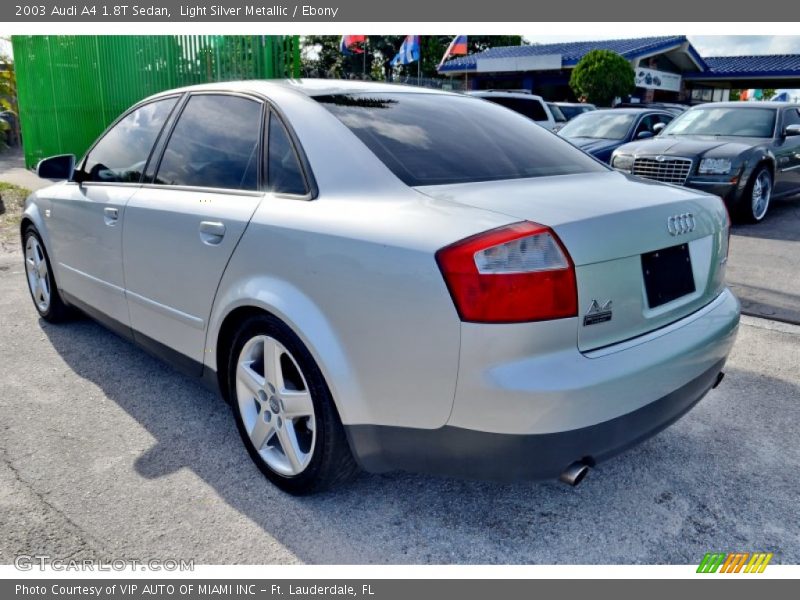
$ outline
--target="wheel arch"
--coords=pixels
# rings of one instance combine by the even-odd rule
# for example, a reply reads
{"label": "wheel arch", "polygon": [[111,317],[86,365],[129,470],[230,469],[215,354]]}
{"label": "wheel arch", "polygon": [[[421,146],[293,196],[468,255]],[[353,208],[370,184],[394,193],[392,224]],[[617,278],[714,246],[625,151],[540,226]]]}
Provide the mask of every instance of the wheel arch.
{"label": "wheel arch", "polygon": [[48,230],[41,212],[39,206],[31,200],[36,197],[32,194],[26,202],[26,206],[21,217],[19,228],[20,236],[20,243],[24,253],[24,233],[28,227],[33,227],[39,236],[49,257],[52,274],[58,288],[60,289],[59,283],[60,275],[58,266],[58,262],[55,258]]}
{"label": "wheel arch", "polygon": [[270,315],[283,323],[299,338],[309,352],[322,373],[342,422],[347,424],[354,415],[362,415],[366,408],[353,371],[342,346],[321,311],[301,292],[286,282],[266,277],[256,277],[251,280],[234,286],[218,299],[211,316],[206,347],[206,366],[216,371],[219,388],[226,400],[230,402],[228,391],[228,371],[229,349],[237,326],[251,316],[262,314]]}

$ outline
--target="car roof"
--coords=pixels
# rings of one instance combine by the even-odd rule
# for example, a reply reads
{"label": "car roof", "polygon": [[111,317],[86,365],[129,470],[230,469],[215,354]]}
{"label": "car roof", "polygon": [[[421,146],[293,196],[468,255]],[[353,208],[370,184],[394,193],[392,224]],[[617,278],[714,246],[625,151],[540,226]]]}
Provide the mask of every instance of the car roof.
{"label": "car roof", "polygon": [[545,102],[543,97],[523,91],[507,90],[480,90],[478,91],[468,91],[467,95],[479,97],[506,96],[523,99],[530,99]]}
{"label": "car roof", "polygon": [[764,101],[760,102],[740,101],[729,101],[727,102],[710,102],[692,107],[692,109],[703,107],[707,108],[712,107],[717,107],[728,108],[732,107],[741,108],[769,108],[800,107],[797,103],[789,102],[782,102]]}
{"label": "car roof", "polygon": [[615,114],[633,114],[635,115],[649,113],[654,113],[665,114],[673,116],[669,111],[659,107],[644,107],[640,108],[626,107],[620,108],[607,108],[599,109],[595,111],[590,111],[593,113],[599,113],[612,112]]}
{"label": "car roof", "polygon": [[574,102],[560,101],[554,101],[555,104],[561,106],[570,106],[581,107],[586,106],[595,107],[595,105],[591,103]]}
{"label": "car roof", "polygon": [[209,83],[189,86],[164,91],[149,97],[154,98],[166,95],[191,91],[223,91],[262,94],[268,96],[270,91],[280,90],[293,92],[299,95],[310,97],[328,95],[358,93],[405,93],[428,94],[459,95],[452,92],[437,90],[415,86],[399,84],[352,80],[324,79],[274,79],[270,80],[247,80]]}

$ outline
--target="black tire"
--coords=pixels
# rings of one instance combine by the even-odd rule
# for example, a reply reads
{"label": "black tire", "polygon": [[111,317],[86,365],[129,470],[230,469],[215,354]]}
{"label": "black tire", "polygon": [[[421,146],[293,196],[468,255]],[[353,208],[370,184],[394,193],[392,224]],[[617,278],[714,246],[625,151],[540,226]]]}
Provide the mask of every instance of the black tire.
{"label": "black tire", "polygon": [[69,306],[65,304],[61,297],[55,281],[51,264],[44,244],[36,228],[32,225],[28,225],[24,231],[22,243],[24,260],[26,260],[26,250],[29,238],[34,238],[38,244],[47,268],[47,278],[50,294],[50,299],[49,304],[46,309],[42,308],[35,297],[26,265],[26,280],[34,306],[41,317],[45,320],[51,323],[59,323],[70,320],[73,316],[73,312]]}
{"label": "black tire", "polygon": [[[772,172],[768,165],[762,164],[755,169],[748,182],[742,196],[737,203],[735,212],[736,220],[743,223],[749,223],[754,224],[762,221],[768,213],[774,182]],[[770,197],[767,201],[766,209],[759,215],[756,211],[753,205],[753,194],[754,188],[759,177],[764,177],[769,183],[769,189]]]}
{"label": "black tire", "polygon": [[[294,495],[306,495],[320,492],[353,478],[359,470],[350,450],[345,433],[331,394],[322,374],[312,356],[298,336],[288,326],[273,316],[265,313],[247,318],[236,327],[227,354],[227,381],[228,395],[240,435],[253,461],[268,479],[282,490]],[[305,379],[313,403],[316,437],[310,461],[303,471],[296,475],[288,476],[273,470],[256,449],[245,426],[239,405],[236,382],[236,371],[240,355],[246,343],[255,337],[264,335],[274,338],[291,354]]]}

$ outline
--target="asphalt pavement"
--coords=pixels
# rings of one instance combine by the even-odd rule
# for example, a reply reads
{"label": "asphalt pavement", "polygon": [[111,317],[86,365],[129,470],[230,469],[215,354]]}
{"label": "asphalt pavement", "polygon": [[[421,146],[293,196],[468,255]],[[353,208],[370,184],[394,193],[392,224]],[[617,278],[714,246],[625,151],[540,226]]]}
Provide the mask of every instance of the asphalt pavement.
{"label": "asphalt pavement", "polygon": [[800,563],[800,530],[797,526],[800,396],[800,327],[746,317],[721,386],[673,426],[639,446],[593,470],[577,489],[554,482],[505,484],[465,481],[398,473],[380,476],[363,474],[352,483],[316,497],[296,498],[281,493],[263,478],[240,443],[229,408],[213,394],[88,319],[54,327],[38,319],[25,286],[21,255],[0,255],[0,563],[10,563],[19,554],[45,554],[59,558],[194,559],[198,564],[345,563],[654,563],[697,563],[708,551],[774,551],[774,563]]}
{"label": "asphalt pavement", "polygon": [[727,275],[728,283],[739,298],[744,313],[771,319],[800,324],[800,197],[773,200],[768,213],[763,222],[753,225],[737,225],[733,227]]}

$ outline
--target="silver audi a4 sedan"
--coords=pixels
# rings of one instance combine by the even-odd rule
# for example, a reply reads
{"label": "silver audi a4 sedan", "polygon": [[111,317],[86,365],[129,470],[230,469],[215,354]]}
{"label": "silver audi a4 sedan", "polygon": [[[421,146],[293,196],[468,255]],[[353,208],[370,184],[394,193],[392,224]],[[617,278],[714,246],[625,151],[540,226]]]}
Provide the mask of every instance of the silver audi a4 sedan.
{"label": "silver audi a4 sedan", "polygon": [[160,93],[137,104],[113,123],[81,160],[61,155],[40,162],[39,175],[63,181],[31,194],[21,226],[28,284],[38,313],[47,321],[62,321],[77,309],[220,391],[230,403],[242,438],[253,460],[272,482],[293,494],[311,493],[348,478],[360,468],[376,473],[399,469],[476,478],[581,480],[590,467],[672,424],[718,383],[737,330],[740,306],[724,283],[729,231],[727,212],[719,197],[615,172],[519,114],[479,98],[409,87],[355,82],[303,80],[212,84]]}

